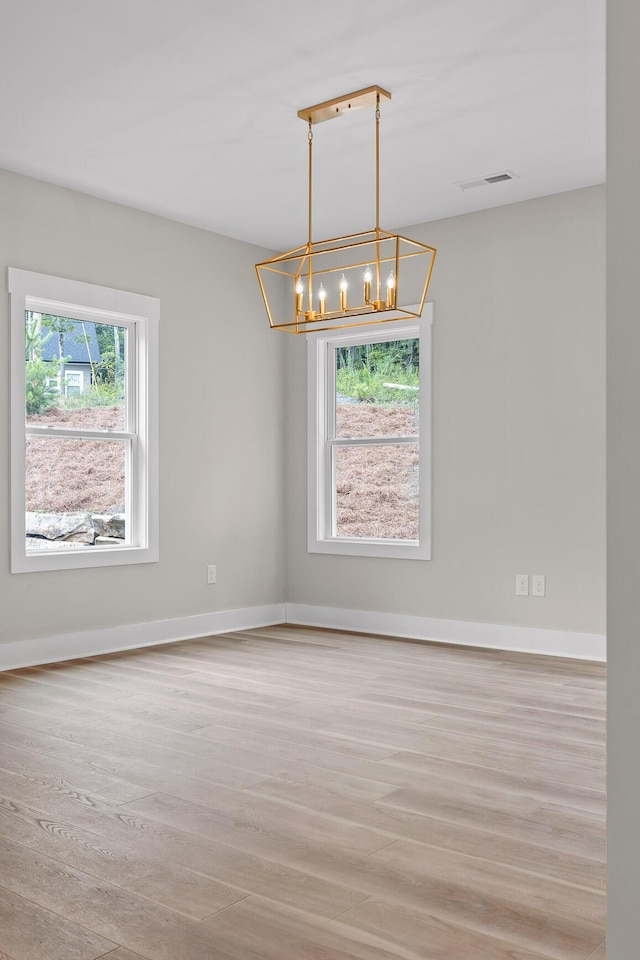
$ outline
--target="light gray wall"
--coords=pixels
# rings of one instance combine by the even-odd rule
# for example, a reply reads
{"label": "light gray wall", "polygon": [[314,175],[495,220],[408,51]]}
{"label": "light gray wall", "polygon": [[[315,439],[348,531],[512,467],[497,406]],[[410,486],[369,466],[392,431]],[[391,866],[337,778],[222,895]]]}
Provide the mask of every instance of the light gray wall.
{"label": "light gray wall", "polygon": [[[409,228],[404,232],[439,248],[429,295],[435,306],[433,349],[433,560],[387,560],[306,554],[305,340],[301,337],[288,342],[288,446],[286,475],[288,518],[288,601],[460,620],[529,626],[604,634],[605,470],[604,433],[604,188],[596,187]],[[547,598],[515,598],[514,581],[516,573],[543,574],[547,576]]]}
{"label": "light gray wall", "polygon": [[637,227],[640,222],[640,188],[638,184],[638,157],[640,153],[640,125],[637,114],[640,101],[640,61],[637,54],[640,35],[640,6],[636,0],[608,0],[608,178],[607,211],[608,548],[608,635],[609,705],[608,728],[609,795],[609,922],[606,953],[609,960],[626,960],[638,956],[640,885],[640,830],[637,823],[640,798],[640,536],[640,300],[638,283],[640,256]]}
{"label": "light gray wall", "polygon": [[[283,450],[283,340],[269,330],[252,264],[265,257],[265,250],[14,174],[0,172],[0,363],[4,369],[0,392],[0,641],[11,641],[284,601],[281,469]],[[17,575],[9,574],[9,393],[8,370],[9,343],[7,273],[8,265],[160,297],[161,304],[160,429],[161,561],[154,564]],[[205,564],[217,563],[218,584],[206,586]]]}

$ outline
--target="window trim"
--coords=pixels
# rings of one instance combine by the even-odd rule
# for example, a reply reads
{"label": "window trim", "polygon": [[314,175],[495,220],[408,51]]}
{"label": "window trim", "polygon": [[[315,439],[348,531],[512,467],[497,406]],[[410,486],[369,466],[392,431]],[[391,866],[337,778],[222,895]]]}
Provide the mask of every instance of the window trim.
{"label": "window trim", "polygon": [[[159,428],[158,424],[159,374],[158,368],[159,300],[152,297],[10,267],[7,272],[11,306],[11,573],[17,573],[153,562],[159,560]],[[108,546],[28,552],[26,548],[25,509],[25,442],[27,434],[25,419],[25,371],[24,326],[26,309],[93,322],[110,322],[128,328],[127,369],[127,403],[127,422],[125,431],[96,432],[96,439],[124,442],[129,451],[127,503],[127,540],[123,546]],[[49,436],[90,437],[93,431],[53,428],[46,429]]]}
{"label": "window trim", "polygon": [[[353,556],[430,560],[431,552],[431,335],[433,320],[433,303],[426,303],[421,318],[349,329],[307,333],[307,552]],[[419,452],[419,539],[414,541],[358,538],[339,538],[327,534],[331,509],[330,501],[333,493],[331,449],[340,444],[331,438],[330,426],[335,394],[335,372],[329,358],[333,356],[332,346],[407,339],[419,337],[420,345]],[[397,438],[385,438],[380,442],[391,443]]]}

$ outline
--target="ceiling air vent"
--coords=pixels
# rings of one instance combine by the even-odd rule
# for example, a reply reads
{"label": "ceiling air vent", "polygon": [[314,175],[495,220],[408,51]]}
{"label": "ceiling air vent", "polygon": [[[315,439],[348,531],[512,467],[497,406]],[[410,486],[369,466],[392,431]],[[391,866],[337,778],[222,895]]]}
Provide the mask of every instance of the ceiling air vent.
{"label": "ceiling air vent", "polygon": [[517,175],[510,171],[505,171],[489,176],[480,178],[476,178],[469,180],[456,183],[463,191],[474,188],[503,182],[516,179]]}

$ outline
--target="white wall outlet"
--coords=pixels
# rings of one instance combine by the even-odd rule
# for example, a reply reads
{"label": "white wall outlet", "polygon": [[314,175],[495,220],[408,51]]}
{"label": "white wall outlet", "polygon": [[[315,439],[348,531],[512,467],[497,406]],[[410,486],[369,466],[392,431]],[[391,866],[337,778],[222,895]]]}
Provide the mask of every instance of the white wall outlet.
{"label": "white wall outlet", "polygon": [[215,584],[217,576],[216,564],[209,564],[207,567],[207,584]]}
{"label": "white wall outlet", "polygon": [[515,592],[517,596],[529,596],[529,575],[516,575],[515,582]]}
{"label": "white wall outlet", "polygon": [[546,587],[545,576],[541,575],[532,575],[532,595],[536,597],[546,597]]}

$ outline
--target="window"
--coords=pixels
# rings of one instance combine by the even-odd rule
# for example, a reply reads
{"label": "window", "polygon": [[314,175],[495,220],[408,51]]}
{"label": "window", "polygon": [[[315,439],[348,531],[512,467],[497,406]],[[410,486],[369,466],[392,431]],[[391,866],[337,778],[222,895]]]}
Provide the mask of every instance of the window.
{"label": "window", "polygon": [[65,395],[66,397],[82,395],[85,391],[84,380],[84,375],[82,370],[78,371],[66,371],[64,374],[64,385]]}
{"label": "window", "polygon": [[11,464],[12,504],[12,573],[154,561],[158,560],[158,348],[159,300],[145,296],[10,268],[9,273],[12,334],[12,431]]}
{"label": "window", "polygon": [[308,334],[308,550],[312,552],[378,557],[430,559],[430,345],[433,305],[426,304],[422,319],[341,331]]}

